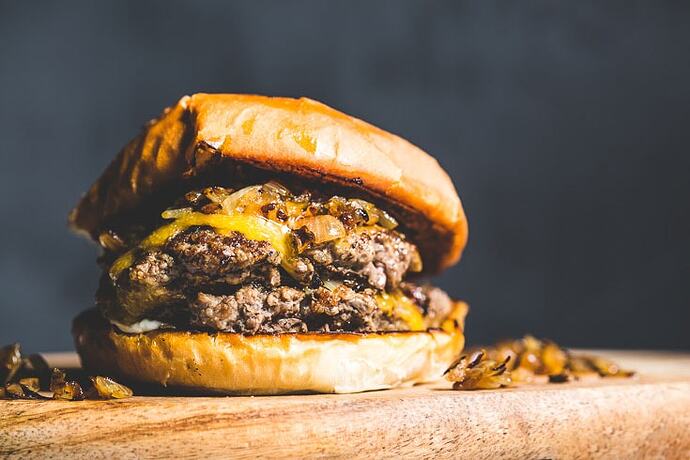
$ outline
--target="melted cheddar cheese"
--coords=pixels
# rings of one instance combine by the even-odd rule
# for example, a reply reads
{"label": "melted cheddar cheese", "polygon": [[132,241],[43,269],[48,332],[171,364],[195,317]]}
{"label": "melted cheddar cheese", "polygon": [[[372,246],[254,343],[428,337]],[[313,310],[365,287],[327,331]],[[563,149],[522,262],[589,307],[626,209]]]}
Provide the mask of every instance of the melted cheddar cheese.
{"label": "melted cheddar cheese", "polygon": [[[283,261],[287,262],[294,254],[289,238],[290,229],[286,226],[258,215],[246,214],[227,215],[223,214],[208,214],[189,211],[180,214],[174,221],[158,228],[140,242],[137,249],[144,250],[149,250],[163,245],[171,238],[190,227],[195,226],[209,226],[215,229],[219,234],[227,234],[231,232],[239,232],[249,239],[269,242],[282,256]],[[128,251],[114,261],[109,272],[111,279],[116,280],[122,272],[133,264],[135,257],[135,249]]]}
{"label": "melted cheddar cheese", "polygon": [[412,299],[398,291],[391,294],[384,292],[377,294],[375,298],[378,306],[385,313],[389,315],[400,319],[407,324],[411,331],[421,331],[427,329],[425,320],[419,308]]}

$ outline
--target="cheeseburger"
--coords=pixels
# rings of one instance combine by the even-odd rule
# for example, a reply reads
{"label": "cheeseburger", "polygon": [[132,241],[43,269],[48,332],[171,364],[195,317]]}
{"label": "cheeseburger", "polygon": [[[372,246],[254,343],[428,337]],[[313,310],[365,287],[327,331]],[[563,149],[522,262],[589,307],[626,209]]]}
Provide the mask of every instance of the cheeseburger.
{"label": "cheeseburger", "polygon": [[467,240],[467,222],[457,193],[447,174],[432,157],[399,137],[312,100],[224,94],[199,94],[184,97],[149,124],[122,150],[69,215],[72,227],[96,240],[103,249],[98,260],[103,272],[96,296],[96,307],[77,316],[73,326],[76,346],[85,368],[133,381],[204,393],[239,394],[272,394],[296,392],[355,392],[407,385],[437,379],[464,346],[463,324],[467,306],[419,279],[456,263]]}

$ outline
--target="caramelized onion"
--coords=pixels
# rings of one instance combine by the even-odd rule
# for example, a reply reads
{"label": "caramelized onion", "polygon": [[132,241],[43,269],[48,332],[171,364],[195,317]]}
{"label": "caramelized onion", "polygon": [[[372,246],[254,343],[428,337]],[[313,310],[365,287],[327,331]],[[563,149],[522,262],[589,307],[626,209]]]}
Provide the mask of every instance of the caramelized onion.
{"label": "caramelized onion", "polygon": [[5,386],[5,391],[7,396],[12,399],[22,399],[24,396],[24,392],[19,383],[10,383]]}
{"label": "caramelized onion", "polygon": [[102,247],[107,250],[113,252],[120,252],[126,248],[126,244],[116,233],[111,230],[103,231],[99,236],[99,242]]}
{"label": "caramelized onion", "polygon": [[[55,368],[51,371],[42,356],[37,354],[26,357],[21,356],[19,344],[14,344],[0,348],[7,355],[11,357],[10,362],[19,364],[13,367],[13,373],[4,384],[0,383],[0,399],[50,400],[51,398],[38,392],[42,389],[49,388],[53,393],[52,399],[79,401],[86,399],[102,399],[125,398],[133,395],[132,390],[108,377],[98,376],[90,377],[91,385],[84,379],[84,375],[80,373],[71,374],[74,379],[68,380],[66,371]],[[49,382],[42,382],[45,377],[49,378]]]}
{"label": "caramelized onion", "polygon": [[359,199],[352,199],[347,201],[349,206],[361,209],[365,212],[365,220],[364,224],[369,225],[376,225],[379,219],[379,214],[378,210],[375,205],[367,201]]}
{"label": "caramelized onion", "polygon": [[165,210],[160,216],[164,219],[176,219],[184,216],[190,214],[193,210],[189,206],[184,208],[174,209]]}
{"label": "caramelized onion", "polygon": [[423,265],[421,257],[416,247],[411,251],[411,259],[409,267],[409,271],[417,273],[422,271]]}
{"label": "caramelized onion", "polygon": [[[259,196],[262,185],[259,185],[252,186],[243,188],[233,193],[223,200],[222,205],[223,210],[226,214],[230,215],[244,212],[246,207],[250,204],[259,202]],[[262,205],[266,203],[261,203]]]}
{"label": "caramelized onion", "polygon": [[246,187],[233,193],[223,200],[221,204],[224,212],[229,215],[240,213],[258,213],[261,207],[272,202],[280,202],[292,196],[290,191],[279,183],[271,181],[265,184]]}
{"label": "caramelized onion", "polygon": [[226,189],[222,187],[214,186],[205,188],[202,192],[205,197],[212,203],[222,204],[222,203],[232,191],[231,189]]}
{"label": "caramelized onion", "polygon": [[309,208],[309,203],[305,202],[291,201],[285,201],[285,209],[288,216],[294,220],[302,216],[305,211]]}
{"label": "caramelized onion", "polygon": [[270,181],[263,185],[263,190],[267,193],[285,198],[293,196],[292,195],[291,191],[281,184],[275,181]]}
{"label": "caramelized onion", "polygon": [[385,210],[377,209],[378,213],[378,225],[386,229],[391,230],[397,227],[398,223],[396,219],[389,215]]}
{"label": "caramelized onion", "polygon": [[309,217],[298,220],[295,225],[299,228],[304,227],[314,235],[314,243],[319,244],[344,237],[347,233],[343,223],[335,217],[330,215],[321,215],[319,216]]}

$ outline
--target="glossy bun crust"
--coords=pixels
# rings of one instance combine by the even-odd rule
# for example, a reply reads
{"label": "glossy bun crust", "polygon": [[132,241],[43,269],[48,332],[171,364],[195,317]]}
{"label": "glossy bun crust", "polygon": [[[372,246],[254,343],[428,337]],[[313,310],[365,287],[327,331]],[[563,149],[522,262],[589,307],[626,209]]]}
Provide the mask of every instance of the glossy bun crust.
{"label": "glossy bun crust", "polygon": [[96,310],[86,311],[75,319],[73,329],[76,346],[84,368],[90,371],[133,381],[161,385],[192,392],[221,394],[276,394],[301,392],[348,393],[384,389],[436,380],[458,355],[464,345],[463,322],[467,307],[458,301],[454,314],[457,326],[453,331],[403,332],[359,334],[349,333],[318,333],[245,336],[231,333],[213,333],[163,330],[139,334],[122,334],[104,320]]}
{"label": "glossy bun crust", "polygon": [[451,180],[435,159],[403,139],[313,100],[225,94],[196,94],[185,97],[146,126],[142,133],[126,146],[82,199],[70,216],[71,226],[96,238],[104,227],[119,216],[135,209],[158,192],[185,179],[220,170],[223,163],[240,164],[329,184],[361,193],[386,206],[401,222],[404,231],[419,247],[425,263],[425,272],[436,272],[458,261],[467,239],[467,221],[459,198]]}

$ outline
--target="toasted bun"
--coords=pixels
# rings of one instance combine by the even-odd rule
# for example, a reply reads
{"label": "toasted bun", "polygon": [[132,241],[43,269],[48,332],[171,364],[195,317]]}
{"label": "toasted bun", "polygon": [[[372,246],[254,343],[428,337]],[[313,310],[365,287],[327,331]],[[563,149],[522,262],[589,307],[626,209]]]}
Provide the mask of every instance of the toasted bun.
{"label": "toasted bun", "polygon": [[75,319],[73,329],[77,349],[85,369],[125,379],[206,393],[259,395],[302,392],[347,393],[384,389],[429,381],[437,379],[462,350],[464,340],[462,324],[467,307],[458,301],[454,314],[456,326],[452,332],[440,331],[355,334],[351,333],[318,333],[245,336],[240,334],[173,331],[162,330],[140,334],[122,334],[104,320],[96,310],[86,311]]}
{"label": "toasted bun", "polygon": [[70,222],[74,228],[88,233],[95,238],[106,223],[124,212],[131,211],[152,195],[176,182],[219,168],[219,163],[233,162],[281,173],[286,173],[361,191],[387,205],[400,216],[410,238],[419,246],[425,262],[425,271],[437,271],[457,262],[466,243],[468,231],[466,218],[459,198],[451,180],[435,159],[403,139],[313,100],[225,94],[196,94],[186,96],[145,127],[144,131],[124,148],[71,213]]}

